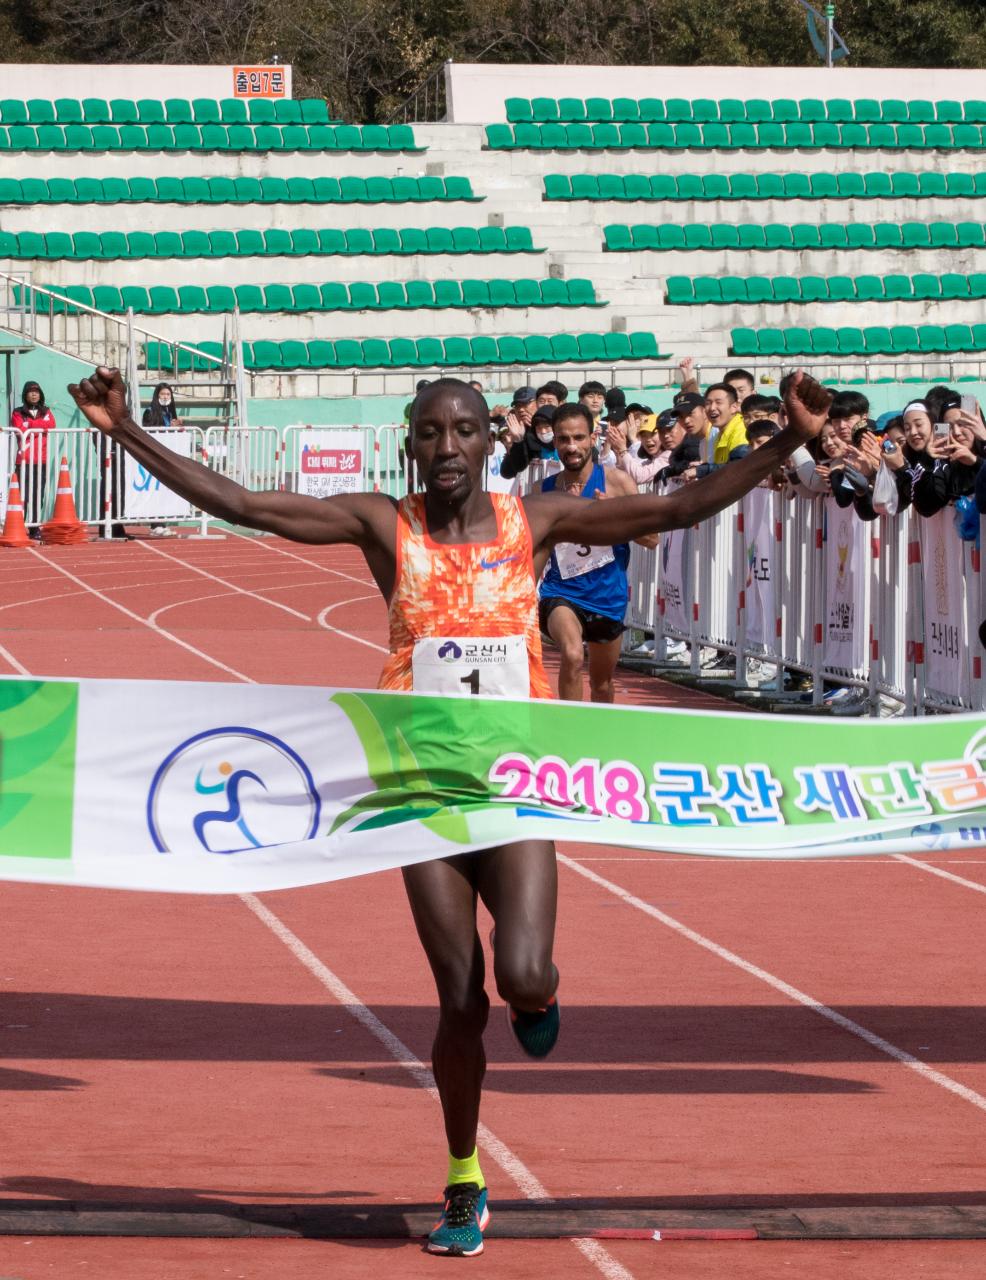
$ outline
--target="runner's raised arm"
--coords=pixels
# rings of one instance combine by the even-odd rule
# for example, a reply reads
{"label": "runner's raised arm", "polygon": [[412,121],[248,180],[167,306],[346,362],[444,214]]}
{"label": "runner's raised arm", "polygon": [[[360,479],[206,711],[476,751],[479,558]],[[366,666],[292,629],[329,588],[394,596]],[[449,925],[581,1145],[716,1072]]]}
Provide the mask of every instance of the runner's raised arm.
{"label": "runner's raised arm", "polygon": [[142,428],[130,417],[123,380],[118,370],[101,366],[79,384],[70,385],[68,390],[89,422],[127,450],[142,466],[175,493],[219,519],[279,535],[299,542],[375,544],[391,552],[396,529],[395,502],[380,494],[346,494],[324,499],[276,491],[253,492],[198,462],[171,451]]}
{"label": "runner's raised arm", "polygon": [[648,534],[688,527],[730,506],[768,477],[794,450],[820,433],[832,398],[830,391],[801,371],[795,375],[785,400],[788,424],[784,430],[744,458],[721,467],[697,483],[687,484],[671,495],[644,494],[615,498],[588,506],[551,494],[530,496],[524,501],[536,547],[541,552],[560,542],[578,542],[605,545],[636,539]]}

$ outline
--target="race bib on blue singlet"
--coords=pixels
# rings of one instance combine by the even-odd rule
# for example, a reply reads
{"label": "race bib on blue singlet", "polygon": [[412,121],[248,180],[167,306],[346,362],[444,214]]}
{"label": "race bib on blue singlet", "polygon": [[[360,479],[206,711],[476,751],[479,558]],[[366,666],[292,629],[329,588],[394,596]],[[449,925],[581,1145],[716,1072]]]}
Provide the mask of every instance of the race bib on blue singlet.
{"label": "race bib on blue singlet", "polygon": [[566,580],[581,576],[615,561],[615,557],[612,546],[592,546],[585,544],[562,543],[553,548],[560,576]]}
{"label": "race bib on blue singlet", "polygon": [[521,635],[499,637],[430,637],[416,642],[412,654],[412,688],[414,692],[452,696],[490,696],[526,700],[530,695],[530,669],[525,637]]}

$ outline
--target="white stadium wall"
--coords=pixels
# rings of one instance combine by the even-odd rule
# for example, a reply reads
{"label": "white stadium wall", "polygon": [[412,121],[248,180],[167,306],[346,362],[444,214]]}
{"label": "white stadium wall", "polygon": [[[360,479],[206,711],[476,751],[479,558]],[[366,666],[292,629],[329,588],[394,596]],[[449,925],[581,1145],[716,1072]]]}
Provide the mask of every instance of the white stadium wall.
{"label": "white stadium wall", "polygon": [[[130,64],[111,65],[79,64],[38,65],[34,64],[0,64],[0,99],[64,98],[139,99],[162,100],[173,98],[292,97],[292,69],[290,65],[237,67],[208,65]],[[263,76],[264,72],[281,74],[280,91]],[[241,82],[237,87],[238,72],[247,71],[246,93]],[[252,84],[262,92],[251,92],[250,72],[255,74]]]}
{"label": "white stadium wall", "polygon": [[445,64],[447,117],[450,124],[499,124],[506,120],[505,99],[509,97],[682,98],[689,101],[700,98],[848,98],[960,100],[986,96],[986,73],[980,69],[919,69],[834,67],[696,67],[497,64],[457,64],[450,61]]}

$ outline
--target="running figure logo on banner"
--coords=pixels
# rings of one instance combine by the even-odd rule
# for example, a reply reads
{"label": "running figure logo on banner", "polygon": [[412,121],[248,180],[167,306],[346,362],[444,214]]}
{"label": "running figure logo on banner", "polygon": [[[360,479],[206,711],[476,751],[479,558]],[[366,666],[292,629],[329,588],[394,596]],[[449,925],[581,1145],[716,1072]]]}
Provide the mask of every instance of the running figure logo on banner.
{"label": "running figure logo on banner", "polygon": [[[189,502],[166,488],[128,453],[124,453],[125,485],[124,511],[128,520],[153,520],[165,518],[185,518],[191,516],[192,510]],[[152,430],[148,433],[169,449],[183,457],[192,458],[193,434],[183,430]]]}
{"label": "running figure logo on banner", "polygon": [[[365,491],[364,474],[364,456],[360,434],[343,431],[316,431],[306,435],[300,456],[297,477],[296,491],[317,498],[324,498],[343,493],[357,493]],[[358,442],[354,444],[354,434]]]}

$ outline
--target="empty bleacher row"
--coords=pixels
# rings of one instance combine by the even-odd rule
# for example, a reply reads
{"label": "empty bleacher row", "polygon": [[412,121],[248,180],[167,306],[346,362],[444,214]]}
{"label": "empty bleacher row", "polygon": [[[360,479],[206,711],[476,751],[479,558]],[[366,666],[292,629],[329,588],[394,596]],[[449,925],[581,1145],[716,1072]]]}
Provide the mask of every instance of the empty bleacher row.
{"label": "empty bleacher row", "polygon": [[858,222],[786,223],[680,223],[624,225],[612,224],[604,228],[606,250],[613,252],[652,250],[659,251],[732,250],[755,251],[950,249],[972,249],[986,247],[986,225],[982,222],[961,222],[935,221],[928,223]]}
{"label": "empty bleacher row", "polygon": [[90,124],[209,124],[213,123],[236,124],[341,124],[329,115],[327,103],[321,99],[216,98],[118,99],[60,97],[55,99],[36,98],[27,100],[0,99],[0,125]]}
{"label": "empty bleacher row", "polygon": [[[299,313],[329,311],[405,310],[462,308],[601,307],[607,304],[597,299],[591,282],[584,279],[491,279],[387,281],[249,285],[184,286],[66,286],[51,298],[53,314],[64,314],[70,305],[90,307],[111,314],[123,314],[129,309],[144,315],[229,313],[237,306],[242,313]],[[38,294],[35,306],[47,310],[49,297]],[[27,295],[15,285],[15,296],[19,301]]]}
{"label": "empty bleacher row", "polygon": [[956,273],[903,275],[823,276],[817,275],[769,277],[765,276],[668,276],[666,283],[668,304],[676,306],[713,305],[813,304],[818,303],[932,301],[986,298],[986,271],[968,274]]}
{"label": "empty bleacher row", "polygon": [[529,227],[432,227],[428,228],[270,229],[162,231],[48,232],[0,232],[0,258],[35,260],[111,260],[152,258],[212,258],[254,256],[281,256],[481,254],[540,253],[533,245]]}
{"label": "empty bleacher row", "polygon": [[341,203],[480,202],[483,198],[474,194],[468,178],[427,176],[314,177],[265,175],[261,177],[243,176],[140,177],[0,178],[0,205],[138,203],[217,204]]}
{"label": "empty bleacher row", "polygon": [[933,171],[880,172],[840,172],[736,174],[549,174],[544,177],[545,200],[644,201],[832,200],[861,199],[970,199],[986,197],[986,171],[976,174]]}
{"label": "empty bleacher row", "polygon": [[865,357],[976,353],[986,352],[986,324],[960,324],[938,325],[928,324],[915,326],[906,325],[829,328],[825,327],[772,329],[737,328],[732,331],[732,353],[738,357],[777,356],[806,356]]}
{"label": "empty bleacher row", "polygon": [[978,151],[986,147],[986,132],[980,124],[889,124],[773,123],[739,123],[735,124],[655,123],[496,124],[485,126],[488,150],[729,150],[905,150]]}
{"label": "empty bleacher row", "polygon": [[506,118],[509,123],[610,123],[785,123],[986,124],[986,100],[954,101],[851,99],[771,99],[653,98],[541,98],[527,99],[515,97],[505,99]]}
{"label": "empty bleacher row", "polygon": [[[386,368],[477,367],[520,364],[529,367],[546,364],[665,360],[669,357],[659,351],[655,335],[645,332],[573,334],[493,337],[489,336],[436,338],[350,339],[308,341],[258,341],[243,344],[245,366],[252,370]],[[148,365],[161,370],[207,368],[207,362],[184,349],[175,350],[166,344],[149,342],[145,354]],[[211,356],[222,356],[222,343],[211,342],[190,343]]]}
{"label": "empty bleacher row", "polygon": [[410,126],[300,124],[187,124],[98,124],[0,125],[0,152],[231,152],[412,152],[420,151]]}

